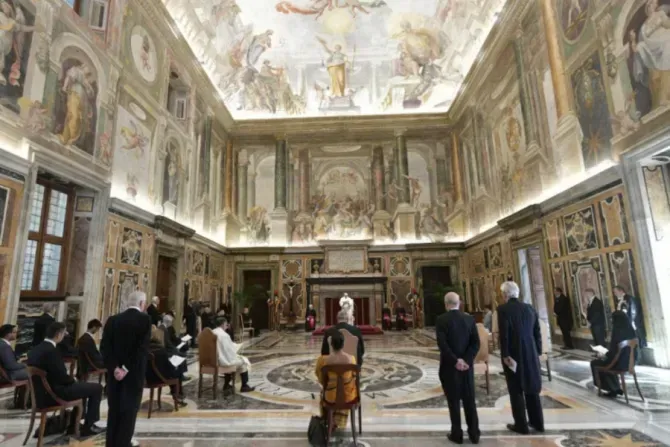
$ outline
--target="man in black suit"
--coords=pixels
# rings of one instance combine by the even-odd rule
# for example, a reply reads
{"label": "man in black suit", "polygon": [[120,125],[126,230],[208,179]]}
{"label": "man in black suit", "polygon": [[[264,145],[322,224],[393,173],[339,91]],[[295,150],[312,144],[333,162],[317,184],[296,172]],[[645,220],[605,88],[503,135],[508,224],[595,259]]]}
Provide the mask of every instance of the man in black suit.
{"label": "man in black suit", "polygon": [[[617,310],[624,310],[627,314],[629,321],[634,329],[640,344],[640,348],[643,348],[647,346],[643,312],[641,302],[639,298],[629,295],[625,289],[622,286],[618,285],[612,289],[617,300]],[[636,350],[636,357],[639,357],[640,349]]]}
{"label": "man in black suit", "polygon": [[573,327],[573,316],[570,299],[563,293],[562,289],[557,287],[554,290],[555,303],[554,301],[554,313],[556,317],[557,323],[561,330],[564,344],[564,349],[574,349],[571,335],[571,331]]}
{"label": "man in black suit", "polygon": [[[542,352],[542,345],[540,324],[537,312],[528,304],[519,301],[519,288],[516,283],[509,281],[502,284],[501,290],[505,303],[497,308],[501,356],[515,424],[507,424],[508,429],[520,434],[529,434],[529,425],[540,432],[544,432],[544,424],[543,413],[540,398],[540,392],[542,387],[539,357]],[[528,413],[528,420],[526,416],[526,409]]]}
{"label": "man in black suit", "polygon": [[[28,376],[25,364],[18,362],[14,351],[12,348],[11,343],[17,339],[17,326],[10,324],[6,324],[0,327],[0,365],[8,375],[10,380],[15,381],[27,380]],[[2,377],[0,377],[0,383],[4,383]]]}
{"label": "man in black suit", "polygon": [[[54,322],[47,329],[44,341],[29,351],[27,365],[46,371],[46,379],[54,394],[65,401],[71,401],[81,399],[86,399],[88,403],[86,407],[85,422],[80,434],[84,436],[91,436],[105,431],[94,426],[99,419],[99,410],[102,393],[102,386],[96,383],[77,382],[68,374],[61,354],[56,345],[62,341],[66,331],[64,323]],[[42,408],[52,406],[56,404],[47,393],[39,380],[34,380],[33,384],[38,406]]]}
{"label": "man in black suit", "polygon": [[358,338],[357,355],[357,362],[360,367],[363,363],[363,357],[365,352],[364,347],[363,337],[360,329],[352,324],[353,318],[349,312],[345,310],[340,310],[337,315],[338,323],[334,326],[331,327],[325,332],[322,344],[321,355],[329,355],[330,346],[328,340],[331,335],[340,329],[344,329],[346,330]]}
{"label": "man in black suit", "polygon": [[447,398],[451,423],[451,431],[448,435],[448,439],[457,444],[463,444],[463,432],[461,427],[460,404],[462,399],[468,430],[469,440],[474,444],[479,444],[480,434],[475,398],[475,387],[473,362],[479,350],[480,342],[477,327],[473,317],[459,310],[460,302],[459,296],[454,292],[450,292],[445,295],[445,306],[448,311],[437,318],[436,325],[436,336],[440,352],[440,364],[439,375],[443,390]]}
{"label": "man in black suit", "polygon": [[159,296],[154,296],[152,299],[152,303],[147,307],[146,312],[150,317],[152,325],[157,326],[161,323],[161,316],[158,308],[160,301]]}
{"label": "man in black suit", "polygon": [[106,446],[127,447],[133,445],[132,438],[134,431],[137,414],[139,409],[145,380],[151,333],[151,319],[143,310],[146,303],[146,295],[140,291],[134,291],[128,298],[128,309],[121,313],[110,317],[105,324],[101,346],[104,364],[108,372],[107,380],[109,409],[108,414]]}
{"label": "man in black suit", "polygon": [[595,345],[605,346],[606,330],[606,320],[603,302],[599,297],[597,297],[594,290],[589,288],[585,290],[585,296],[589,301],[587,309],[586,318],[589,324],[594,344]]}
{"label": "man in black suit", "polygon": [[32,346],[34,347],[42,343],[45,338],[46,330],[51,324],[55,322],[55,317],[53,316],[55,313],[55,305],[50,303],[43,304],[43,313],[35,320],[33,328],[33,337]]}
{"label": "man in black suit", "polygon": [[196,342],[197,322],[197,316],[196,312],[194,308],[194,302],[191,298],[185,305],[184,310],[184,317],[186,329],[187,334],[192,337],[191,346],[194,347]]}
{"label": "man in black suit", "polygon": [[102,327],[102,323],[97,319],[92,319],[87,326],[87,331],[77,340],[78,356],[77,376],[80,380],[95,369],[104,369],[104,364],[101,353],[99,351],[94,337]]}
{"label": "man in black suit", "polygon": [[[169,315],[165,315],[163,318],[162,324],[157,328],[163,332],[163,338],[165,350],[169,355],[170,357],[176,355],[176,356],[185,357],[184,353],[188,348],[185,343],[181,348],[179,347],[182,343],[180,338],[177,335],[173,325],[174,318]],[[187,371],[187,362],[185,361],[175,368],[179,371],[182,382],[190,379],[184,376]]]}

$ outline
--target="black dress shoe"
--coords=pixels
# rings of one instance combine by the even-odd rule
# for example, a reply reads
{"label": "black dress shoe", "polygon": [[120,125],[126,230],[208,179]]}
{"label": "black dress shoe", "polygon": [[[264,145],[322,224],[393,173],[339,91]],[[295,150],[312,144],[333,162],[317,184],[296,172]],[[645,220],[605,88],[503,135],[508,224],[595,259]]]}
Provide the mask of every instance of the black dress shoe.
{"label": "black dress shoe", "polygon": [[538,432],[543,433],[545,432],[544,426],[538,427],[532,424],[529,424],[530,427],[534,429],[534,430]]}
{"label": "black dress shoe", "polygon": [[457,437],[451,433],[448,433],[447,436],[448,440],[456,444],[463,444],[463,439],[461,435],[461,437]]}
{"label": "black dress shoe", "polygon": [[526,435],[529,434],[529,430],[527,429],[524,430],[517,427],[513,424],[507,424],[507,429],[511,431],[522,435]]}
{"label": "black dress shoe", "polygon": [[619,394],[618,393],[617,391],[610,391],[606,393],[605,392],[604,397],[613,399],[617,398]]}
{"label": "black dress shoe", "polygon": [[253,392],[255,389],[255,387],[251,387],[248,385],[243,385],[240,390],[240,392],[245,393],[249,392]]}
{"label": "black dress shoe", "polygon": [[80,436],[84,437],[88,437],[97,435],[102,433],[105,432],[105,429],[94,427],[96,426],[92,426],[90,427],[85,426],[80,429]]}
{"label": "black dress shoe", "polygon": [[469,437],[470,442],[473,444],[479,444],[480,437]]}

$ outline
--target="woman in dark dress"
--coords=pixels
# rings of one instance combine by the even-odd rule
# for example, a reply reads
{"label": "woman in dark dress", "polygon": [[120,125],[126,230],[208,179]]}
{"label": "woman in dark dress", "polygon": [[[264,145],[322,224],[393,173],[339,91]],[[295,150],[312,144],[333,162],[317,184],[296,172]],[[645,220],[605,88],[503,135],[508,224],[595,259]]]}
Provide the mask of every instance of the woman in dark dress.
{"label": "woman in dark dress", "polygon": [[[183,407],[187,405],[183,395],[182,375],[178,368],[169,361],[170,357],[165,347],[163,337],[164,332],[154,326],[152,328],[150,345],[149,349],[154,358],[154,363],[160,374],[166,379],[179,379],[179,386],[180,394],[175,397],[176,390],[174,385],[170,386],[171,393],[180,406]],[[150,365],[146,371],[146,377],[147,383],[156,383],[161,381]]]}
{"label": "woman in dark dress", "polygon": [[[635,332],[629,321],[625,312],[619,310],[612,313],[612,334],[608,352],[603,358],[596,359],[591,361],[591,367],[594,383],[597,385],[595,367],[609,366],[617,354],[619,342],[637,338]],[[612,398],[623,394],[619,380],[617,375],[605,372],[599,372],[601,385],[601,389],[606,392],[605,396]],[[622,350],[616,365],[612,368],[616,370],[627,369],[630,356],[630,348],[627,347]]]}

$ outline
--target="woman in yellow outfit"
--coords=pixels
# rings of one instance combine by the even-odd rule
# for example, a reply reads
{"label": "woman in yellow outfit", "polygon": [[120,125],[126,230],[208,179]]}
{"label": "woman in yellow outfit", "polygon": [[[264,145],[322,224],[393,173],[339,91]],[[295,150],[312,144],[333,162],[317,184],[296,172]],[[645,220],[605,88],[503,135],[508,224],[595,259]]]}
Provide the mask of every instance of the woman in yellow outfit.
{"label": "woman in yellow outfit", "polygon": [[[328,365],[349,364],[356,364],[356,359],[352,356],[342,351],[344,344],[344,337],[338,330],[330,338],[330,355],[320,355],[317,361],[315,371],[319,383],[321,383],[323,367]],[[356,380],[353,372],[348,372],[343,375],[344,383],[344,394],[346,402],[353,401],[356,397]],[[328,383],[325,392],[325,400],[330,403],[334,403],[336,400],[337,376],[333,373],[329,373],[328,378]],[[334,429],[346,429],[349,414],[349,410],[337,410],[334,415]],[[322,409],[322,417],[327,420],[327,416],[323,408],[323,400],[320,405]]]}

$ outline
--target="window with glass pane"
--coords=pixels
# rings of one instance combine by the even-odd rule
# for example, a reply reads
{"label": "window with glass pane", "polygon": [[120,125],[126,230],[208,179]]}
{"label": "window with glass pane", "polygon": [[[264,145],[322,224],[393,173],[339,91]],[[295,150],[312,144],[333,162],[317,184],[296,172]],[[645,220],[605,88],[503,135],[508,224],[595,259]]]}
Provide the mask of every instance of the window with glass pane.
{"label": "window with glass pane", "polygon": [[43,209],[44,199],[44,193],[45,189],[43,185],[37,184],[33,197],[30,210],[29,227],[29,231],[36,232],[40,230],[41,224],[41,218]]}
{"label": "window with glass pane", "polygon": [[64,233],[64,227],[66,216],[68,200],[67,194],[52,189],[50,198],[49,209],[47,224],[47,234],[62,237]]}
{"label": "window with glass pane", "polygon": [[58,290],[59,275],[61,259],[61,246],[47,243],[44,247],[42,262],[41,274],[39,288],[40,291],[54,291]]}
{"label": "window with glass pane", "polygon": [[27,243],[24,259],[23,272],[21,282],[21,290],[31,290],[33,285],[37,246],[37,242],[33,240],[29,240]]}

